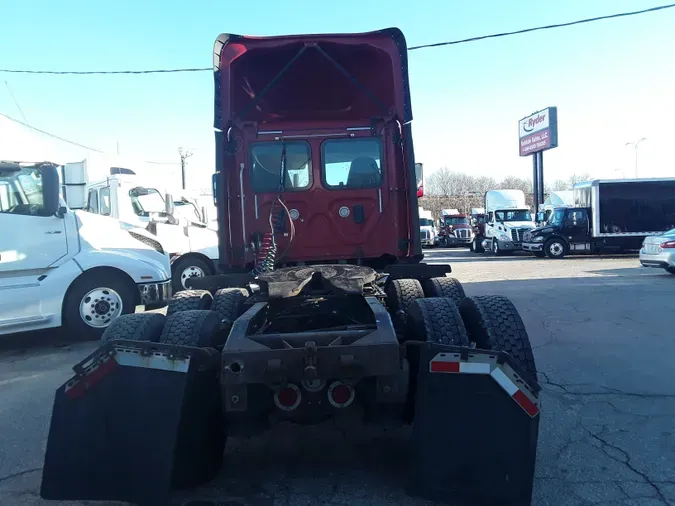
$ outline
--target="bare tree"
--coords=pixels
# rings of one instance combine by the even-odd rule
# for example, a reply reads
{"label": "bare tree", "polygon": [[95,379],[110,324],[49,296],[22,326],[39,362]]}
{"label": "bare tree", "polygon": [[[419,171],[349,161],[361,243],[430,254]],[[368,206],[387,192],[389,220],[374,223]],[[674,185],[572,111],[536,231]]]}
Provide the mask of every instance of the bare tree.
{"label": "bare tree", "polygon": [[555,179],[551,185],[550,190],[551,191],[559,191],[570,190],[572,189],[572,185],[569,180],[565,181],[567,180]]}
{"label": "bare tree", "polygon": [[591,175],[587,172],[583,172],[585,173],[578,174],[574,174],[569,178],[568,182],[570,189],[577,183],[587,181],[589,181],[593,179]]}
{"label": "bare tree", "polygon": [[533,190],[533,185],[532,181],[525,179],[520,178],[513,176],[506,176],[498,185],[498,189],[517,189],[522,191],[525,193],[531,193]]}

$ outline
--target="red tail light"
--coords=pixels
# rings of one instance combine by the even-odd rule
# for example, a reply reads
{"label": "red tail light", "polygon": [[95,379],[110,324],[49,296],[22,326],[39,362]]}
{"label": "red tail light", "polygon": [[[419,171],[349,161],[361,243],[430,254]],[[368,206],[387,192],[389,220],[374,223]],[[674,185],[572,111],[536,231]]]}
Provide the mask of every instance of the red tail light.
{"label": "red tail light", "polygon": [[355,393],[352,387],[339,381],[335,381],[328,387],[328,399],[332,406],[339,408],[345,408],[352,404],[355,397]]}
{"label": "red tail light", "polygon": [[675,248],[675,240],[671,241],[668,241],[661,244],[660,247],[663,249],[671,249]]}
{"label": "red tail light", "polygon": [[297,408],[301,401],[301,390],[295,385],[289,384],[277,391],[274,396],[274,402],[278,408],[284,411],[291,411]]}

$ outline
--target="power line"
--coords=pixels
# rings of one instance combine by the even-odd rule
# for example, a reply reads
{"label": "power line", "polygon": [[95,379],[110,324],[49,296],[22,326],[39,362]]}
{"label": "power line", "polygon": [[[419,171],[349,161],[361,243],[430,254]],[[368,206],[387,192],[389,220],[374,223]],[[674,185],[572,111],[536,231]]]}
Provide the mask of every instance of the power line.
{"label": "power line", "polygon": [[8,92],[14,102],[24,121],[28,121],[13,92],[9,85],[9,83],[5,79],[5,84]]}
{"label": "power line", "polygon": [[77,146],[85,149],[103,154],[104,152],[101,150],[84,145],[64,138],[46,131],[40,129],[30,125],[24,122],[11,117],[1,112],[0,111],[0,115],[13,122],[21,125],[27,128],[69,144]]}
{"label": "power line", "polygon": [[[79,147],[102,154],[106,153],[99,149],[95,148],[73,141],[64,138],[55,134],[43,130],[11,117],[1,112],[0,115],[1,116],[13,122],[21,125],[29,129],[40,133],[47,136],[72,145]],[[175,162],[145,161],[144,163],[160,165],[180,165],[179,163]]]}
{"label": "power line", "polygon": [[[451,41],[439,42],[408,47],[408,51],[444,46],[455,45],[488,39],[504,37],[532,32],[559,28],[617,18],[633,16],[673,8],[675,4],[668,4],[640,10],[600,16],[573,21],[498,33],[473,37]],[[13,69],[0,69],[0,72],[23,74],[62,75],[131,75],[148,74],[197,72],[212,71],[213,67],[204,67],[202,68],[185,68],[138,70],[94,71],[56,71]]]}
{"label": "power line", "polygon": [[669,4],[667,5],[659,6],[641,10],[601,16],[563,23],[542,26],[518,30],[487,35],[452,41],[427,44],[409,47],[409,51],[420,49],[444,46],[453,45],[477,41],[486,39],[503,37],[538,31],[565,27],[604,20],[638,15],[658,11],[675,7],[675,4]]}

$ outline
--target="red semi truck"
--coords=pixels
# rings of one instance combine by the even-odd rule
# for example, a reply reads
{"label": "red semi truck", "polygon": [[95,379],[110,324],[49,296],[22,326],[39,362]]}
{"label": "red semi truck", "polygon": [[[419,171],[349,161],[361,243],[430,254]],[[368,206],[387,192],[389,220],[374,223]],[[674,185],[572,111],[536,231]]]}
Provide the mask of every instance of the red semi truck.
{"label": "red semi truck", "polygon": [[177,293],[168,304],[167,316],[150,313],[122,316],[108,328],[98,349],[74,367],[74,376],[56,391],[40,494],[47,499],[123,500],[140,504],[166,504],[171,489],[196,486],[212,479],[221,469],[226,438],[258,433],[278,421],[310,425],[350,411],[368,423],[386,422],[413,423],[408,490],[411,494],[446,500],[477,498],[510,505],[530,505],[540,415],[535,362],[525,327],[512,302],[501,296],[466,297],[458,281],[448,277],[449,265],[424,265],[420,241],[406,42],[401,31],[393,28],[370,33],[269,37],[219,36],[214,49],[216,156],[214,195],[218,214],[221,274],[192,280],[191,289]]}

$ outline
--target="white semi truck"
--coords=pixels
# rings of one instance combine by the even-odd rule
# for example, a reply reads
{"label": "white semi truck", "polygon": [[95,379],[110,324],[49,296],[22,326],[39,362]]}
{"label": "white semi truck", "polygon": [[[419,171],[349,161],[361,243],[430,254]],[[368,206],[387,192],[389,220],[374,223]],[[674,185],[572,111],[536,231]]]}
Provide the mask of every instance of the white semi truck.
{"label": "white semi truck", "polygon": [[[172,286],[174,292],[186,289],[186,279],[215,274],[218,257],[218,232],[209,226],[207,213],[188,192],[178,195],[170,193],[159,185],[136,174],[132,169],[112,167],[109,161],[84,161],[65,164],[63,171],[64,185],[72,206],[94,213],[115,218],[128,226],[144,228],[150,232],[170,256],[172,272]],[[98,179],[91,178],[89,174],[99,174]]]}
{"label": "white semi truck", "polygon": [[433,247],[438,246],[438,236],[434,221],[432,212],[419,207],[418,210],[419,215],[420,231],[421,242],[422,246]]}
{"label": "white semi truck", "polygon": [[123,314],[135,312],[136,306],[160,307],[171,296],[170,259],[143,229],[122,228],[118,220],[69,209],[59,194],[59,170],[53,163],[0,162],[0,283],[0,335],[65,326],[71,338],[98,339],[113,320]]}
{"label": "white semi truck", "polygon": [[521,249],[525,232],[533,230],[535,226],[529,206],[526,205],[524,193],[520,190],[512,189],[490,190],[485,194],[485,210],[487,214],[485,228],[485,238],[482,242],[483,249],[491,251],[496,255],[508,254]]}

